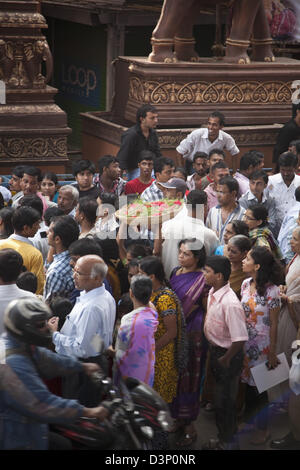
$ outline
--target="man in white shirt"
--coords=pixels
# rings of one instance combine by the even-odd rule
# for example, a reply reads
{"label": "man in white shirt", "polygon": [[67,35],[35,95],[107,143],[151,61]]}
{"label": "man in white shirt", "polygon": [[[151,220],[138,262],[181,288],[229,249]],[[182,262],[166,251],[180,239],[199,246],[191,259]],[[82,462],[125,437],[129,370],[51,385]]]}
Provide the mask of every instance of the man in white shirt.
{"label": "man in white shirt", "polygon": [[53,339],[57,352],[79,358],[85,358],[98,356],[100,352],[96,345],[96,336],[101,339],[105,348],[111,344],[116,311],[116,306],[115,301],[111,295],[104,287],[103,282],[108,268],[101,257],[94,255],[86,255],[77,260],[74,270],[74,280],[76,288],[82,291],[60,332],[54,330]]}
{"label": "man in white shirt", "polygon": [[294,256],[296,254],[292,250],[290,244],[292,237],[293,230],[297,227],[299,223],[300,199],[300,185],[295,192],[295,198],[296,200],[294,204],[289,210],[284,218],[277,238],[279,245],[281,251],[285,260],[286,264],[288,264]]}
{"label": "man in white shirt", "polygon": [[249,179],[253,172],[259,169],[260,163],[260,159],[256,156],[255,152],[249,151],[244,154],[240,159],[239,170],[234,174],[234,178],[238,181],[239,185],[239,191],[238,198],[244,195],[250,188],[249,183]]}
{"label": "man in white shirt", "polygon": [[196,238],[195,243],[198,243],[197,249],[204,245],[206,250],[207,255],[212,255],[219,244],[218,238],[212,230],[208,229],[204,224],[204,219],[206,210],[207,196],[205,192],[201,190],[192,190],[187,197],[187,204],[183,215],[179,213],[176,217],[163,223],[160,227],[160,231],[159,236],[155,239],[154,250],[154,255],[161,255],[166,275],[168,279],[172,271],[178,264],[178,244],[182,239],[189,238]]}
{"label": "man in white shirt", "polygon": [[21,274],[23,265],[23,259],[21,255],[16,251],[9,248],[7,249],[0,250],[0,334],[4,332],[3,319],[4,313],[9,303],[13,300],[20,298],[26,297],[30,297],[34,298],[35,294],[24,290],[17,287],[16,283],[17,277]]}
{"label": "man in white shirt", "polygon": [[207,128],[202,128],[192,131],[179,145],[176,149],[179,155],[190,162],[192,163],[195,152],[204,152],[208,154],[213,148],[224,149],[234,156],[240,153],[233,138],[227,133],[221,130],[225,124],[225,119],[223,114],[215,110],[208,118]]}
{"label": "man in white shirt", "polygon": [[274,198],[276,202],[278,223],[282,224],[284,217],[296,201],[295,196],[295,191],[298,186],[300,186],[300,176],[296,175],[296,171],[298,163],[298,159],[297,156],[290,152],[286,152],[279,156],[278,164],[280,172],[269,177],[268,188],[267,186],[266,194]]}
{"label": "man in white shirt", "polygon": [[[60,332],[57,331],[58,327],[58,317],[49,322],[49,326],[53,332],[53,342],[57,353],[79,359],[85,362],[95,362],[105,369],[106,365],[103,353],[111,344],[116,313],[116,304],[114,298],[105,288],[103,281],[107,273],[108,268],[101,257],[94,255],[86,255],[77,260],[74,270],[74,277],[75,287],[82,291],[76,301],[75,305],[70,313],[66,318],[65,322]],[[78,381],[74,384],[74,382],[67,379],[64,389],[68,395],[73,394],[73,398],[78,397],[77,393],[82,393],[82,403],[86,406],[92,406],[91,403],[97,400],[96,392],[93,388],[91,383],[86,383],[86,377],[78,377]],[[84,384],[80,382],[84,379]]]}

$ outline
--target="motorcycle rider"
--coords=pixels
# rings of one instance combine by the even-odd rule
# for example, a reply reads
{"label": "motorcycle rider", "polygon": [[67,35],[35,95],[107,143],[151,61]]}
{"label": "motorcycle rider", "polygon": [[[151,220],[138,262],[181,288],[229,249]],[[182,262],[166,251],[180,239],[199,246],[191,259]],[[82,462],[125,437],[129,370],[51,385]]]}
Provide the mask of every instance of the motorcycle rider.
{"label": "motorcycle rider", "polygon": [[[47,379],[61,375],[66,375],[81,371],[91,374],[99,370],[99,365],[92,363],[83,363],[70,357],[61,356],[46,348],[52,345],[52,334],[47,325],[51,312],[47,305],[39,299],[23,298],[10,302],[4,316],[4,324],[6,331],[0,338],[0,426],[2,430],[0,434],[0,450],[45,450],[49,448],[49,435],[52,443],[56,433],[50,433],[48,425],[52,423],[70,424],[80,417],[98,418],[103,421],[109,414],[109,410],[103,406],[99,406],[92,408],[85,407],[75,400],[64,399],[51,393],[41,378]],[[57,448],[59,439],[55,439]]]}

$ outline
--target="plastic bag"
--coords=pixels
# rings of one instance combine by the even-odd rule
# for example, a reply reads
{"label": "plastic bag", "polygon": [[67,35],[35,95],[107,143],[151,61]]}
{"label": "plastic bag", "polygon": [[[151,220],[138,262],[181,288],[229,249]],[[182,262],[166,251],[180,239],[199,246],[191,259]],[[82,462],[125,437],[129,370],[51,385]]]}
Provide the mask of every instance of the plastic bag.
{"label": "plastic bag", "polygon": [[296,395],[300,395],[300,341],[298,340],[297,340],[292,343],[292,349],[293,349],[297,348],[295,352],[292,354],[292,365],[290,369],[289,376],[289,385],[291,389]]}

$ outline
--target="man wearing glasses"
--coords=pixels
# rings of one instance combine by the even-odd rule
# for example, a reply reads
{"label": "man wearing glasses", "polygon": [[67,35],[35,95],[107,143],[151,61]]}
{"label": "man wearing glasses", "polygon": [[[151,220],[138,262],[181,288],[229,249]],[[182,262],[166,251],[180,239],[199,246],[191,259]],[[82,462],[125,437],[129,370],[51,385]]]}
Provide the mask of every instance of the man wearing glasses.
{"label": "man wearing glasses", "polygon": [[[106,372],[106,363],[103,353],[111,344],[116,312],[116,306],[114,298],[105,288],[103,282],[108,268],[103,259],[96,255],[87,255],[78,259],[75,265],[73,273],[75,287],[81,291],[71,312],[67,317],[62,328],[58,332],[58,317],[51,319],[48,325],[53,332],[53,342],[57,353],[79,359],[84,362],[95,362]],[[85,374],[80,373],[65,379],[63,385],[63,394],[65,398],[76,398],[86,406],[94,406],[91,404],[99,402],[99,392]]]}

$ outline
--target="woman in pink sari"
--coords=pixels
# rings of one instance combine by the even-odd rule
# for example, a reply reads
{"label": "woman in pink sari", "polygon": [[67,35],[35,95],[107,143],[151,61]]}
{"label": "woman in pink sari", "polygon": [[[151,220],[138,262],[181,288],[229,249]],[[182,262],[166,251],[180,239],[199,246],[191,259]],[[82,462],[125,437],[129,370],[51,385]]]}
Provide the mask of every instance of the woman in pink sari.
{"label": "woman in pink sari", "polygon": [[197,418],[199,411],[200,394],[205,365],[206,353],[205,340],[203,334],[203,328],[205,311],[208,292],[208,286],[206,286],[204,276],[202,269],[205,264],[206,255],[204,246],[199,240],[193,239],[186,239],[179,242],[179,253],[178,258],[180,266],[174,269],[170,278],[170,283],[171,287],[176,293],[182,303],[186,324],[186,331],[188,339],[188,364],[184,371],[180,374],[177,391],[177,395],[171,406],[172,415],[176,420],[177,427],[184,432],[176,444],[180,447],[184,447],[193,443],[197,437],[196,431],[193,423]]}
{"label": "woman in pink sari", "polygon": [[155,351],[155,340],[154,335],[158,324],[157,313],[149,304],[150,298],[152,294],[152,282],[149,277],[141,275],[137,275],[132,278],[129,294],[133,302],[134,310],[122,317],[118,333],[115,350],[114,374],[114,383],[118,385],[121,377],[125,379],[129,377],[135,378],[153,387],[154,377]]}

